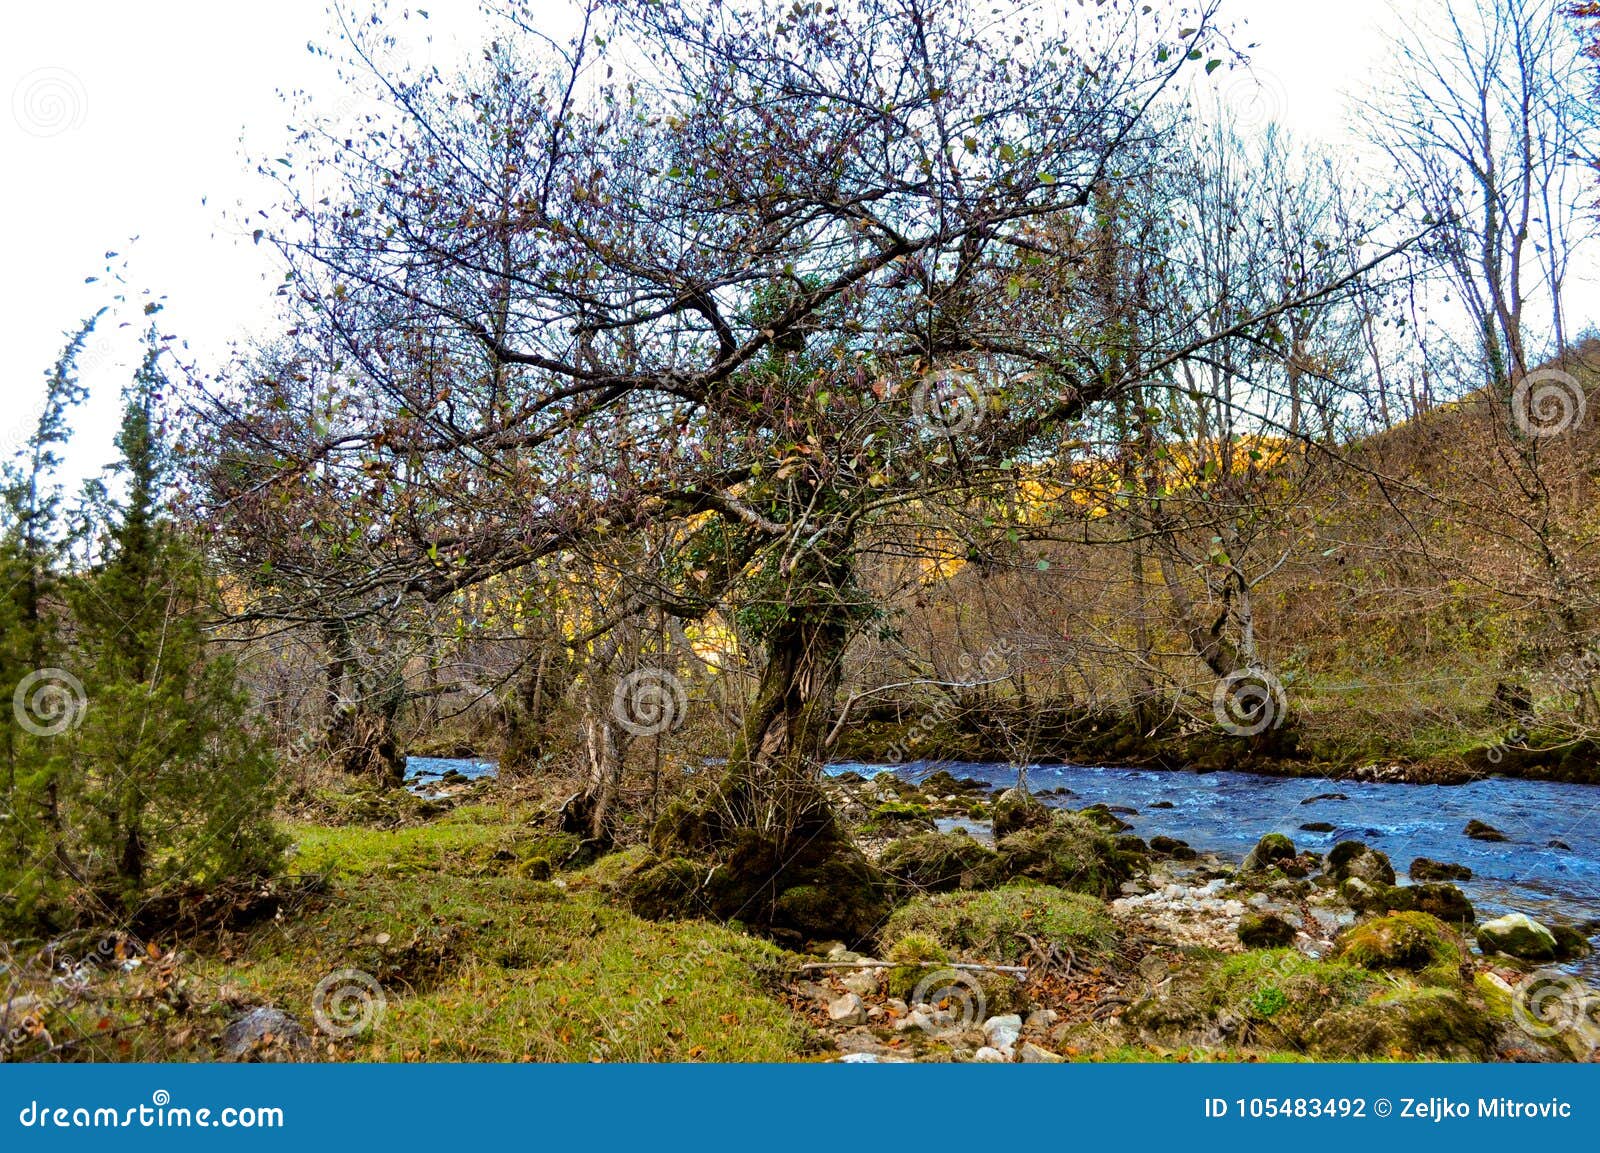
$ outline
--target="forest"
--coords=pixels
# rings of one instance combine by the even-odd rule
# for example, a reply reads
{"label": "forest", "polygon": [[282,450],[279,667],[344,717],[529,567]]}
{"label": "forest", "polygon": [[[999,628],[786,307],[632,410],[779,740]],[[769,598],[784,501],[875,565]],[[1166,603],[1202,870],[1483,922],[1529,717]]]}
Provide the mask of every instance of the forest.
{"label": "forest", "polygon": [[269,199],[239,207],[240,229],[276,261],[275,330],[201,371],[157,302],[135,308],[146,354],[124,389],[116,466],[79,487],[67,482],[86,342],[128,306],[73,320],[0,486],[0,906],[0,1056],[13,1061],[549,1061],[1594,1060],[1600,1038],[1600,329],[1584,295],[1600,213],[1600,3],[1451,0],[1394,27],[1391,66],[1353,110],[1367,141],[1362,158],[1298,138],[1263,102],[1228,1],[1041,5],[1018,0],[575,0],[558,27],[544,5],[496,0],[488,39],[448,68],[408,54],[429,13],[338,4],[308,45],[348,90],[335,106],[286,90],[283,133],[245,141]]}

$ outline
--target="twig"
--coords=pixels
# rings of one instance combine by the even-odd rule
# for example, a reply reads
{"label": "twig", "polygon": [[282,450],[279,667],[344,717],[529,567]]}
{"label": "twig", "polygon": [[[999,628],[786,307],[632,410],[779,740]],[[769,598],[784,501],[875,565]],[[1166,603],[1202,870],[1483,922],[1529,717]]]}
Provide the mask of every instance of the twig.
{"label": "twig", "polygon": [[930,961],[918,962],[898,962],[872,959],[859,961],[836,961],[804,963],[796,967],[801,970],[810,970],[840,968],[891,968],[902,967],[941,968],[968,971],[984,971],[1026,976],[1029,969],[1025,966],[1011,966],[970,963]]}

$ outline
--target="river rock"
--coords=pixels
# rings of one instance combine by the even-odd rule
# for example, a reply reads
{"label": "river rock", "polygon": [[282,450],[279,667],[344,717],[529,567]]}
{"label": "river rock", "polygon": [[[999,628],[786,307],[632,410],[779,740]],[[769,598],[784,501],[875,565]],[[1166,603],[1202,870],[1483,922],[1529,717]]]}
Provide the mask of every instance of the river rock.
{"label": "river rock", "polygon": [[1377,889],[1395,885],[1396,874],[1386,854],[1370,848],[1360,841],[1341,841],[1329,852],[1326,861],[1329,876],[1335,881],[1359,880]]}
{"label": "river rock", "polygon": [[991,1017],[984,1023],[983,1030],[989,1046],[1007,1053],[1012,1051],[1021,1033],[1023,1024],[1022,1019],[1019,1014],[1007,1014]]}
{"label": "river rock", "polygon": [[1196,851],[1185,842],[1179,839],[1163,835],[1159,835],[1149,839],[1149,847],[1152,853],[1162,856],[1170,857],[1176,860],[1193,860],[1197,856]]}
{"label": "river rock", "polygon": [[1056,1023],[1059,1017],[1058,1011],[1051,1009],[1039,1009],[1031,1012],[1026,1019],[1025,1028],[1032,1029],[1047,1030]]}
{"label": "river rock", "polygon": [[1263,871],[1280,861],[1293,859],[1297,854],[1292,841],[1286,836],[1276,833],[1269,833],[1261,838],[1246,857],[1241,867],[1243,872],[1256,872]]}
{"label": "river rock", "polygon": [[1009,1060],[1006,1054],[991,1046],[983,1046],[978,1049],[974,1055],[973,1060],[980,1063],[1003,1063]]}
{"label": "river rock", "polygon": [[1064,1063],[1065,1058],[1032,1042],[1023,1042],[1017,1051],[1018,1059],[1024,1063]]}
{"label": "river rock", "polygon": [[1240,941],[1249,949],[1261,949],[1285,947],[1292,944],[1297,932],[1289,922],[1275,913],[1253,911],[1245,913],[1239,922],[1238,933]]}
{"label": "river rock", "polygon": [[1526,960],[1543,961],[1554,959],[1558,952],[1557,939],[1549,928],[1522,913],[1512,913],[1480,925],[1477,931],[1477,943],[1486,954],[1500,953]]}
{"label": "river rock", "polygon": [[1413,860],[1408,869],[1409,876],[1415,881],[1445,881],[1470,880],[1473,874],[1470,868],[1462,865],[1437,861],[1423,856]]}
{"label": "river rock", "polygon": [[851,992],[831,1002],[828,1007],[828,1014],[831,1021],[841,1025],[855,1025],[863,1023],[866,1019],[866,1008],[860,996]]}
{"label": "river rock", "polygon": [[294,1061],[310,1047],[310,1041],[300,1023],[291,1015],[275,1007],[264,1006],[251,1009],[231,1019],[223,1030],[221,1041],[223,1053],[230,1059]]}
{"label": "river rock", "polygon": [[881,984],[882,970],[874,968],[850,971],[839,982],[850,992],[864,998],[877,992]]}
{"label": "river rock", "polygon": [[1477,819],[1473,819],[1468,822],[1463,831],[1468,838],[1491,842],[1503,842],[1509,839],[1504,833],[1490,825]]}
{"label": "river rock", "polygon": [[994,837],[998,840],[1023,829],[1047,826],[1050,821],[1050,810],[1029,793],[1011,787],[994,800],[992,812]]}

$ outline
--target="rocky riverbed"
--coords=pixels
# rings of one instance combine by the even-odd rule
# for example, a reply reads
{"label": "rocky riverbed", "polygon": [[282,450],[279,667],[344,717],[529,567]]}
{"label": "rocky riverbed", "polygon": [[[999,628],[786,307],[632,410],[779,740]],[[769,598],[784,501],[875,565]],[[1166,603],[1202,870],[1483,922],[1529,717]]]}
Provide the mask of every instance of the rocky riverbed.
{"label": "rocky riverbed", "polygon": [[[879,957],[850,952],[842,943],[820,943],[788,989],[793,1002],[848,1061],[1048,1061],[1087,1058],[1251,1059],[1256,1057],[1589,1060],[1600,1050],[1600,994],[1584,979],[1595,923],[1496,907],[1480,912],[1462,886],[1474,873],[1458,861],[1422,858],[1399,862],[1355,837],[1309,831],[1313,849],[1282,833],[1266,832],[1242,855],[1196,848],[1160,828],[1192,825],[1173,802],[1145,796],[1146,808],[1090,800],[1074,787],[1040,782],[1037,795],[996,788],[994,781],[943,770],[871,774],[842,766],[831,778],[835,801],[862,845],[909,894],[879,935]],[[1489,845],[1498,830],[1482,820],[1463,844]],[[1312,803],[1333,806],[1349,796],[1329,788]]]}

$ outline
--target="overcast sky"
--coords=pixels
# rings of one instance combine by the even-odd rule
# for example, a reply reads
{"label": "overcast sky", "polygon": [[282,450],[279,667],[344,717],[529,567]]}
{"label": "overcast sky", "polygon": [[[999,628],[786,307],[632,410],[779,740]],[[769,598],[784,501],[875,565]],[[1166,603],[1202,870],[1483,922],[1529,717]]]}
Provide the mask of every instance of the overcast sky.
{"label": "overcast sky", "polygon": [[[123,266],[131,304],[109,320],[87,356],[84,377],[93,394],[73,456],[78,473],[109,460],[118,391],[136,354],[144,293],[167,298],[162,327],[183,337],[200,363],[216,363],[231,341],[265,329],[279,272],[232,217],[262,195],[244,155],[268,153],[287,138],[280,89],[305,88],[336,100],[338,89],[327,61],[308,52],[307,40],[326,38],[325,0],[282,0],[248,5],[196,0],[56,0],[9,9],[0,50],[0,86],[11,98],[10,114],[0,117],[6,269],[0,288],[6,378],[0,397],[0,448],[14,442],[34,417],[44,371],[59,352],[62,332],[109,300],[105,266]],[[1347,95],[1364,91],[1383,67],[1383,32],[1418,0],[1344,0],[1336,7],[1293,0],[1224,0],[1223,17],[1234,24],[1236,47],[1248,44],[1260,89],[1240,89],[1238,78],[1217,77],[1230,94],[1277,118],[1301,138],[1348,146]],[[423,0],[435,44],[411,36],[413,48],[446,62],[473,40],[476,5],[465,0]],[[1581,292],[1576,328],[1596,317],[1592,292]]]}

